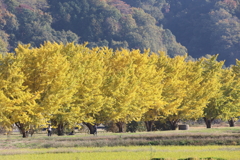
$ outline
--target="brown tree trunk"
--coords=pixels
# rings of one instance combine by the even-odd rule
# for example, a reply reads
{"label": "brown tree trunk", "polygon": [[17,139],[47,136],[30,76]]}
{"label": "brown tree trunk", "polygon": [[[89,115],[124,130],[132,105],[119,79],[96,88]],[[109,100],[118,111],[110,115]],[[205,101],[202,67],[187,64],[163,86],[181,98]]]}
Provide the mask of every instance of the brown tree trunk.
{"label": "brown tree trunk", "polygon": [[232,118],[229,120],[228,121],[230,127],[234,127],[235,126],[235,122],[233,118]]}
{"label": "brown tree trunk", "polygon": [[178,120],[174,120],[170,121],[171,120],[168,121],[170,125],[172,130],[176,130],[178,126],[179,118]]}
{"label": "brown tree trunk", "polygon": [[215,118],[209,119],[205,117],[203,118],[206,125],[206,128],[211,128],[212,127],[212,123],[214,119]]}
{"label": "brown tree trunk", "polygon": [[23,138],[27,138],[28,136],[28,130],[27,132],[23,123],[18,122],[14,124],[18,127],[18,128],[23,137]]}
{"label": "brown tree trunk", "polygon": [[64,127],[63,123],[61,123],[56,126],[58,126],[57,129],[57,135],[59,136],[63,136],[64,134]]}
{"label": "brown tree trunk", "polygon": [[94,134],[95,130],[94,125],[90,123],[87,123],[83,122],[83,124],[87,126],[90,132],[90,134]]}
{"label": "brown tree trunk", "polygon": [[123,124],[125,123],[121,122],[117,122],[116,124],[119,130],[119,133],[122,133],[123,131]]}
{"label": "brown tree trunk", "polygon": [[152,128],[154,121],[145,121],[146,128],[148,132],[152,131]]}

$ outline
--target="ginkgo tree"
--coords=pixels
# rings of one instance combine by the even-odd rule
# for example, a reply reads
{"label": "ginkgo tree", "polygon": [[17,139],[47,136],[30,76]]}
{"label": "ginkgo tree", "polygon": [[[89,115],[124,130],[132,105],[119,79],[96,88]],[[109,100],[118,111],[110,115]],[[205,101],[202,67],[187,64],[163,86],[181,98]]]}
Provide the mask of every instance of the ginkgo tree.
{"label": "ginkgo tree", "polygon": [[119,129],[119,132],[122,132],[122,125],[131,119],[136,117],[139,112],[135,112],[136,114],[133,118],[129,115],[134,111],[136,111],[134,106],[136,95],[136,91],[138,87],[137,78],[134,74],[134,69],[133,57],[127,49],[123,51],[117,51],[113,53],[109,52],[105,53],[110,55],[109,61],[105,63],[107,71],[105,80],[104,85],[102,88],[103,95],[108,99],[108,103],[105,105],[102,115],[106,115],[106,117],[116,123]]}
{"label": "ginkgo tree", "polygon": [[[219,117],[222,113],[222,107],[224,107],[225,100],[223,100],[227,97],[223,97],[223,85],[228,85],[225,81],[226,81],[226,77],[222,77],[227,75],[225,74],[222,75],[223,71],[222,69],[223,67],[224,61],[217,62],[219,61],[215,60],[217,59],[218,55],[214,55],[207,59],[204,58],[204,65],[203,63],[204,72],[203,76],[205,77],[205,82],[207,82],[208,81],[211,85],[211,94],[214,96],[209,97],[209,101],[206,106],[203,110],[203,118],[207,128],[211,128],[211,123],[212,123],[214,119],[219,118]],[[227,77],[227,78],[231,78],[229,77]]]}
{"label": "ginkgo tree", "polygon": [[174,129],[180,118],[179,110],[180,112],[182,107],[181,104],[182,102],[187,93],[186,92],[186,86],[188,83],[187,79],[183,78],[186,74],[187,70],[186,66],[185,57],[179,56],[174,57],[174,58],[169,57],[162,53],[159,57],[159,59],[157,65],[158,68],[164,68],[166,74],[163,83],[164,83],[164,87],[162,93],[163,98],[166,104],[164,106],[159,112],[158,117],[166,119],[166,121],[170,122],[171,125],[173,129]]}
{"label": "ginkgo tree", "polygon": [[232,127],[234,127],[236,121],[240,115],[240,102],[239,98],[240,94],[240,80],[239,82],[240,74],[240,64],[239,60],[237,60],[235,65],[225,69],[223,69],[222,73],[222,77],[221,81],[222,85],[221,89],[223,94],[222,99],[221,98],[223,106],[224,105],[222,110],[221,119],[226,120],[229,122],[229,126]]}
{"label": "ginkgo tree", "polygon": [[[145,122],[145,124],[147,131],[152,131],[152,128],[155,120],[158,120],[160,112],[164,109],[164,105],[166,105],[166,101],[163,99],[162,92],[165,84],[164,83],[166,76],[166,68],[164,67],[160,67],[158,66],[159,62],[159,55],[152,52],[150,57],[154,63],[152,67],[154,67],[154,69],[151,69],[152,73],[155,78],[150,78],[146,84],[148,84],[146,90],[147,88],[146,93],[144,89],[142,93],[152,94],[151,96],[142,94],[142,97],[146,97],[151,98],[148,100],[154,100],[153,103],[152,103],[145,109],[147,110],[143,115],[141,120]],[[162,57],[162,58],[166,56],[167,55],[163,52],[160,52],[160,54]],[[151,72],[151,71],[147,71],[150,72]]]}
{"label": "ginkgo tree", "polygon": [[101,83],[103,69],[102,55],[98,54],[97,50],[91,50],[84,45],[78,45],[71,43],[65,45],[61,44],[47,42],[39,48],[29,48],[21,46],[17,47],[16,53],[20,53],[25,55],[25,64],[22,69],[22,70],[26,77],[24,85],[28,86],[31,92],[36,92],[40,94],[40,99],[36,101],[38,105],[38,109],[44,117],[44,119],[49,121],[53,126],[57,128],[58,135],[63,135],[65,126],[73,127],[81,122],[92,123],[94,122],[94,115],[98,113],[100,107],[101,109],[102,97],[99,90]]}
{"label": "ginkgo tree", "polygon": [[238,118],[239,115],[240,117],[240,102],[239,98],[240,94],[240,82],[238,78],[231,68],[228,68],[223,70],[222,77],[221,81],[222,85],[221,89],[223,94],[223,105],[222,112],[221,116],[220,116],[222,120],[225,120],[229,122],[229,126],[232,127],[234,127],[234,123]]}
{"label": "ginkgo tree", "polygon": [[[67,56],[61,53],[61,52],[65,46],[61,44],[47,42],[39,48],[32,48],[20,46],[16,49],[16,54],[23,54],[25,58],[25,64],[22,68],[22,72],[23,72],[26,78],[23,85],[28,86],[30,93],[39,93],[40,97],[36,102],[38,106],[37,110],[43,115],[44,119],[49,122],[50,120],[54,121],[54,118],[60,115],[66,115],[63,110],[69,110],[73,95],[76,91],[76,78],[74,78],[77,73],[72,70],[70,63]],[[58,123],[53,123],[57,128],[60,134],[63,123],[64,122],[58,119]]]}
{"label": "ginkgo tree", "polygon": [[94,124],[99,122],[97,120],[100,115],[100,111],[102,110],[103,106],[105,103],[105,99],[101,91],[101,89],[103,85],[105,69],[104,64],[104,59],[103,61],[105,54],[100,50],[104,50],[104,48],[95,48],[91,50],[86,48],[85,49],[75,51],[75,54],[81,55],[77,57],[79,58],[74,58],[76,61],[79,68],[79,73],[77,78],[76,76],[77,82],[76,91],[77,91],[73,96],[72,108],[75,108],[78,112],[73,113],[76,115],[75,121],[79,123],[84,123],[89,129],[91,134],[95,133],[94,132]]}
{"label": "ginkgo tree", "polygon": [[14,124],[18,127],[25,138],[31,126],[37,126],[49,123],[56,127],[59,135],[63,135],[65,127],[74,127],[78,124],[83,123],[89,127],[90,133],[93,133],[93,125],[102,123],[106,121],[112,121],[117,124],[120,133],[123,131],[123,124],[128,122],[144,120],[148,131],[150,131],[153,121],[161,119],[171,124],[172,129],[176,129],[179,120],[196,119],[203,116],[207,126],[210,129],[212,120],[216,118],[221,118],[227,120],[232,120],[239,116],[239,91],[240,87],[239,74],[240,63],[237,60],[237,65],[229,68],[223,68],[224,62],[220,62],[216,61],[217,55],[193,61],[187,60],[187,56],[178,56],[171,58],[164,53],[159,51],[159,55],[146,50],[143,53],[138,50],[126,50],[128,49],[113,50],[106,47],[89,49],[85,46],[88,44],[79,44],[69,43],[65,45],[54,43],[46,42],[38,48],[33,48],[29,45],[20,45],[15,49],[15,53],[9,53],[0,57],[0,124],[9,128]]}
{"label": "ginkgo tree", "polygon": [[150,50],[145,50],[144,55],[139,55],[137,56],[142,57],[138,63],[139,63],[137,68],[136,69],[136,74],[139,80],[139,87],[137,91],[137,97],[136,95],[137,101],[136,105],[140,108],[142,108],[140,114],[141,112],[141,120],[144,120],[147,130],[151,130],[152,121],[147,118],[146,119],[146,115],[151,115],[146,112],[152,112],[157,110],[157,111],[164,106],[165,102],[162,97],[162,90],[164,86],[164,85],[163,81],[165,76],[165,72],[164,68],[158,68],[156,65],[159,56],[155,53],[151,53]]}
{"label": "ginkgo tree", "polygon": [[159,101],[161,95],[158,91],[161,89],[160,84],[161,79],[162,79],[160,71],[157,74],[156,68],[154,64],[157,59],[153,56],[149,56],[150,51],[148,50],[141,54],[139,50],[135,50],[131,51],[123,49],[122,50],[118,50],[113,53],[109,52],[108,62],[106,62],[106,69],[107,69],[105,81],[102,90],[104,95],[108,101],[105,106],[101,114],[106,116],[110,120],[116,123],[119,129],[119,132],[122,132],[122,125],[127,122],[134,120],[140,120],[143,114],[148,110],[147,108]]}
{"label": "ginkgo tree", "polygon": [[160,56],[158,65],[160,68],[163,67],[165,68],[166,76],[164,83],[165,84],[162,93],[163,98],[166,103],[158,117],[170,123],[172,130],[176,129],[177,125],[180,120],[192,119],[196,119],[202,116],[203,112],[203,109],[207,104],[210,97],[214,96],[215,85],[214,80],[209,74],[204,76],[204,72],[203,61],[205,60],[193,61],[187,61],[185,56],[177,56],[172,58],[165,56]]}
{"label": "ginkgo tree", "polygon": [[39,92],[31,92],[31,89],[23,83],[26,81],[26,77],[23,71],[23,67],[25,66],[25,60],[24,62],[25,56],[20,53],[12,54],[14,53],[10,53],[0,58],[0,80],[1,84],[0,95],[1,115],[0,120],[1,124],[6,127],[10,127],[14,123],[18,128],[24,137],[27,137],[27,132],[31,125],[37,125],[42,123],[43,117],[39,109],[39,105],[35,102],[40,98]]}

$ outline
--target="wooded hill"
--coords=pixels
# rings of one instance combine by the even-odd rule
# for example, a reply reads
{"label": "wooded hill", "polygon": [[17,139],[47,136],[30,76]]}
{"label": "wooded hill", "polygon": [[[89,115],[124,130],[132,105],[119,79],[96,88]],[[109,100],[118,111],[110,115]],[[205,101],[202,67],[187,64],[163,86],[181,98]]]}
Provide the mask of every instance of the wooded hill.
{"label": "wooded hill", "polygon": [[44,41],[69,42],[75,41],[77,43],[89,42],[88,47],[103,46],[107,46],[114,49],[119,48],[139,49],[142,51],[148,48],[155,52],[164,51],[172,57],[176,55],[183,55],[187,53],[194,58],[210,55],[219,54],[219,60],[226,60],[225,65],[235,64],[236,59],[240,58],[240,47],[239,43],[240,37],[240,9],[239,0],[141,0],[46,0],[0,0],[0,52],[13,51],[19,43],[26,44],[30,43],[34,47],[39,47]]}

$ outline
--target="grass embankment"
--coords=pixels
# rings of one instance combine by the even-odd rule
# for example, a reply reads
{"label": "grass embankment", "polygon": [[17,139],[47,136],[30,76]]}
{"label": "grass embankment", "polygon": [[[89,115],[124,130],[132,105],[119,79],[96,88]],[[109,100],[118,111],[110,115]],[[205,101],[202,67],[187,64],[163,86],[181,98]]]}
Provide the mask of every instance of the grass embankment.
{"label": "grass embankment", "polygon": [[31,137],[25,138],[21,138],[21,134],[7,136],[5,135],[0,136],[0,149],[9,148],[50,148],[73,147],[92,147],[115,146],[133,146],[156,145],[213,145],[240,145],[240,127],[236,127],[232,128],[228,127],[224,127],[220,128],[214,128],[210,129],[200,128],[192,128],[189,130],[166,131],[150,132],[128,133],[100,133],[96,136],[91,135],[82,133],[78,133],[72,136],[60,136],[54,135],[51,137],[47,137],[46,134],[36,134]]}
{"label": "grass embankment", "polygon": [[214,128],[210,129],[200,128],[190,128],[190,130],[180,131],[166,131],[152,132],[130,133],[100,133],[96,136],[82,133],[78,133],[73,136],[64,136],[58,137],[56,134],[51,137],[47,137],[46,134],[36,134],[28,138],[21,138],[21,135],[17,134],[8,136],[4,135],[0,136],[0,160],[5,159],[9,160],[14,159],[34,160],[45,159],[70,159],[86,159],[90,160],[93,159],[106,160],[119,159],[123,160],[132,159],[140,160],[155,158],[169,158],[174,159],[193,157],[199,158],[214,157],[229,159],[240,159],[240,127],[236,127],[232,128],[228,127],[223,127],[219,128]]}

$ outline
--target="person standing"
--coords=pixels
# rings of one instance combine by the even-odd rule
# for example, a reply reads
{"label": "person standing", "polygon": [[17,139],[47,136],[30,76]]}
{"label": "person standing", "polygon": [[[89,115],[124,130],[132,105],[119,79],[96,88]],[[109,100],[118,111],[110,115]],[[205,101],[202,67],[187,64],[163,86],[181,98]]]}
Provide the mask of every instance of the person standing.
{"label": "person standing", "polygon": [[49,125],[47,130],[48,132],[48,136],[51,136],[52,129],[50,125]]}
{"label": "person standing", "polygon": [[95,123],[94,128],[94,135],[97,136],[97,125]]}

